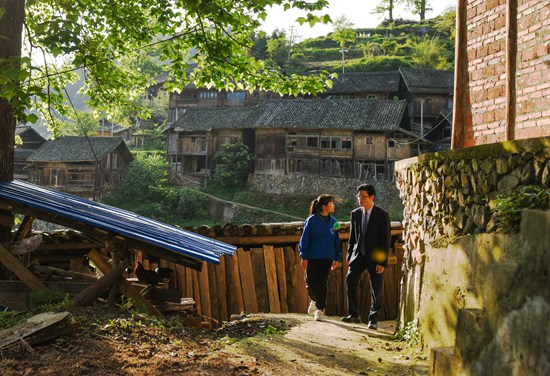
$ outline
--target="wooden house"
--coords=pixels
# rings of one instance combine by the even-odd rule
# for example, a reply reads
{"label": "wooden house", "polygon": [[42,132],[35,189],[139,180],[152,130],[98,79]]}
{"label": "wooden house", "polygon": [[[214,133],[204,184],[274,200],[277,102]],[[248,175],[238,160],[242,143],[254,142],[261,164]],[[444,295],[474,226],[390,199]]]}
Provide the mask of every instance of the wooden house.
{"label": "wooden house", "polygon": [[338,177],[370,178],[380,180],[393,179],[393,161],[417,155],[415,135],[410,132],[405,101],[389,100],[350,100],[280,99],[262,101],[257,106],[241,108],[219,107],[187,109],[180,120],[165,130],[168,137],[168,157],[171,173],[192,178],[213,176],[215,172],[214,156],[224,143],[244,142],[251,149],[255,157],[254,174],[309,174]]}
{"label": "wooden house", "polygon": [[189,84],[179,93],[174,92],[170,94],[169,107],[168,123],[173,123],[179,120],[187,109],[197,107],[249,107],[254,106],[262,100],[274,98],[279,98],[280,95],[270,92],[255,90],[252,93],[244,90],[227,91],[223,90],[218,90],[213,88],[209,89],[204,87],[197,87],[193,84]]}
{"label": "wooden house", "polygon": [[[445,71],[433,69],[415,69],[402,67],[399,70],[402,80],[400,84],[398,97],[407,100],[412,131],[423,137],[427,137],[431,130],[440,125],[436,120],[445,120],[444,114],[448,114],[453,107],[454,73],[451,71]],[[439,140],[432,136],[432,140],[439,144]]]}
{"label": "wooden house", "polygon": [[103,193],[119,187],[127,169],[128,164],[133,160],[131,153],[122,138],[106,137],[79,137],[71,136],[47,141],[26,160],[32,164],[29,179],[31,183],[48,187],[100,201]]}
{"label": "wooden house", "polygon": [[97,137],[113,137],[122,138],[128,144],[132,139],[132,133],[130,129],[114,123],[104,119],[100,120],[100,127],[96,134]]}
{"label": "wooden house", "polygon": [[30,163],[26,159],[46,142],[46,139],[30,126],[16,126],[16,136],[20,137],[22,141],[22,145],[16,145],[14,152],[14,179],[26,181],[29,179],[29,167]]}

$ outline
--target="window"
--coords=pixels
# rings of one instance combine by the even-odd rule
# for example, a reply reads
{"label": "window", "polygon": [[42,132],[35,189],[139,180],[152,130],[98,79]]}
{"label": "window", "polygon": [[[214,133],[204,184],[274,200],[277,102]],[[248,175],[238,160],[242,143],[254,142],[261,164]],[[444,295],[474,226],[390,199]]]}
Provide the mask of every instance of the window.
{"label": "window", "polygon": [[200,92],[199,97],[201,99],[216,99],[218,95],[218,92],[212,91],[202,91],[204,92]]}
{"label": "window", "polygon": [[377,99],[377,96],[372,94],[368,94],[370,95],[367,95],[367,99]]}
{"label": "window", "polygon": [[388,147],[392,148],[395,147],[395,141],[391,140],[388,140]]}
{"label": "window", "polygon": [[238,92],[227,92],[225,95],[225,99],[230,100],[245,100],[245,92],[240,91]]}
{"label": "window", "polygon": [[351,150],[352,148],[352,144],[351,137],[321,137],[321,148],[324,149],[337,149],[339,150],[344,149]]}
{"label": "window", "polygon": [[367,145],[371,145],[374,144],[374,141],[372,137],[367,137],[366,139],[366,143]]}
{"label": "window", "polygon": [[289,135],[288,137],[287,135],[287,146],[292,147],[318,147],[318,136],[293,135]]}

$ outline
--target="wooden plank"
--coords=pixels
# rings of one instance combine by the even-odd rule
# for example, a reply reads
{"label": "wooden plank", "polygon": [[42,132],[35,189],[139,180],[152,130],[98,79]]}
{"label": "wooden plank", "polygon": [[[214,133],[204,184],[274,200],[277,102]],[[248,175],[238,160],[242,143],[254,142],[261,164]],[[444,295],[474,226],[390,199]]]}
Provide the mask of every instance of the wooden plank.
{"label": "wooden plank", "polygon": [[256,292],[256,296],[258,307],[258,312],[269,312],[269,305],[267,285],[267,279],[265,267],[263,248],[251,248],[250,253],[251,257],[253,274],[254,278],[254,284]]}
{"label": "wooden plank", "polygon": [[192,269],[186,267],[182,267],[185,269],[185,284],[184,297],[193,297],[193,276]]}
{"label": "wooden plank", "polygon": [[74,330],[74,326],[71,322],[71,316],[69,312],[61,312],[57,313],[49,312],[45,312],[34,316],[21,323],[0,332],[0,350],[3,350],[19,343],[23,340],[27,346],[33,346],[48,341],[61,335],[66,334]]}
{"label": "wooden plank", "polygon": [[348,241],[342,243],[342,255],[343,259],[342,274],[342,284],[343,288],[342,293],[343,298],[342,301],[342,312],[341,316],[345,316],[349,315],[348,308],[348,303],[347,288],[346,279],[349,266],[346,258],[347,254]]}
{"label": "wooden plank", "polygon": [[242,291],[240,274],[239,269],[239,265],[238,250],[231,256],[227,256],[226,260],[227,264],[226,272],[228,289],[229,291],[229,308],[228,306],[229,315],[234,313],[237,314],[241,314],[244,310],[243,294]]}
{"label": "wooden plank", "polygon": [[218,327],[220,322],[219,313],[219,298],[217,286],[215,267],[213,264],[207,263],[208,272],[209,294],[210,299],[211,311],[211,317],[217,320],[215,327]]}
{"label": "wooden plank", "polygon": [[175,264],[175,282],[176,284],[175,289],[180,291],[183,293],[184,297],[190,297],[185,293],[186,289],[186,269],[183,265]]}
{"label": "wooden plank", "polygon": [[259,309],[256,294],[256,290],[255,286],[253,270],[251,258],[251,253],[244,251],[241,247],[237,251],[238,257],[239,269],[244,307],[245,311],[253,313],[258,313]]}
{"label": "wooden plank", "polygon": [[210,298],[210,293],[209,276],[208,278],[209,273],[206,261],[203,261],[202,270],[198,274],[199,285],[202,313],[203,316],[212,317],[212,312]]}
{"label": "wooden plank", "polygon": [[200,316],[203,312],[202,307],[202,302],[200,290],[199,275],[197,270],[193,270],[192,272],[193,288],[193,297],[196,303],[196,306],[197,312]]}
{"label": "wooden plank", "polygon": [[20,263],[18,259],[2,246],[0,246],[0,262],[6,267],[12,271],[18,278],[33,290],[47,289],[43,282],[41,281],[22,264]]}
{"label": "wooden plank", "polygon": [[281,309],[281,313],[288,313],[289,311],[287,300],[288,298],[288,294],[286,278],[285,262],[284,255],[284,251],[282,247],[279,247],[274,249],[276,267],[280,301]]}
{"label": "wooden plank", "polygon": [[263,252],[265,268],[269,306],[269,312],[274,313],[281,313],[281,306],[279,298],[279,291],[277,277],[277,273],[275,257],[274,250],[273,246],[267,245],[263,247]]}
{"label": "wooden plank", "polygon": [[226,269],[226,255],[220,257],[220,263],[215,268],[217,287],[218,294],[219,300],[219,304],[218,308],[220,321],[228,321],[228,298],[229,294],[227,292]]}
{"label": "wooden plank", "polygon": [[298,312],[298,301],[296,291],[299,285],[298,280],[298,275],[296,270],[295,257],[293,248],[289,246],[284,248],[285,266],[285,270],[287,282],[287,287],[288,293],[287,298],[288,308],[290,313]]}
{"label": "wooden plank", "polygon": [[306,287],[305,278],[305,270],[301,266],[301,258],[299,254],[298,243],[295,247],[295,262],[297,266],[298,284],[296,292],[298,300],[298,313],[306,313],[309,305],[309,299]]}

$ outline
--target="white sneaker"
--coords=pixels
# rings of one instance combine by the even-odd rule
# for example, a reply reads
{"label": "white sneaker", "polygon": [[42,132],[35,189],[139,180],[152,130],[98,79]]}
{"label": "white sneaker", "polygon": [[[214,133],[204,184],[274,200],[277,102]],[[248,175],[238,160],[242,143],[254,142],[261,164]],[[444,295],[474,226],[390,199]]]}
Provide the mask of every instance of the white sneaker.
{"label": "white sneaker", "polygon": [[315,310],[317,309],[316,306],[315,301],[311,300],[309,305],[307,313],[311,315],[314,314]]}
{"label": "white sneaker", "polygon": [[314,319],[315,321],[319,321],[323,320],[323,317],[324,315],[322,310],[316,310],[314,314]]}

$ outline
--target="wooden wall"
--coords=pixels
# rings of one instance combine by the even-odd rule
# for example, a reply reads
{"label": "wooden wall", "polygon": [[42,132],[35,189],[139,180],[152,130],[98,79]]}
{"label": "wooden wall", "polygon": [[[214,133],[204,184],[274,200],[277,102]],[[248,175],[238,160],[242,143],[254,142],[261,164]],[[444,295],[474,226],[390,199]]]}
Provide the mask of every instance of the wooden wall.
{"label": "wooden wall", "polygon": [[[167,266],[175,270],[169,287],[179,290],[185,298],[194,298],[199,314],[221,321],[227,321],[232,314],[265,312],[278,313],[306,313],[309,303],[304,277],[305,273],[302,267],[297,245],[287,246],[258,245],[246,250],[240,247],[233,256],[222,256],[218,266],[204,262],[201,272],[178,265],[162,262]],[[403,252],[397,241],[396,250],[390,252],[390,264],[385,273],[385,302],[379,320],[389,320],[397,318],[400,293],[401,265],[403,258]],[[340,316],[347,315],[347,301],[345,283],[345,277],[347,270],[347,262],[344,267],[332,272],[329,277],[326,316]],[[368,274],[364,273],[360,285],[360,301],[363,321],[367,320],[370,304],[370,290]],[[344,257],[348,241],[342,241]],[[155,265],[148,266],[154,270]]]}

